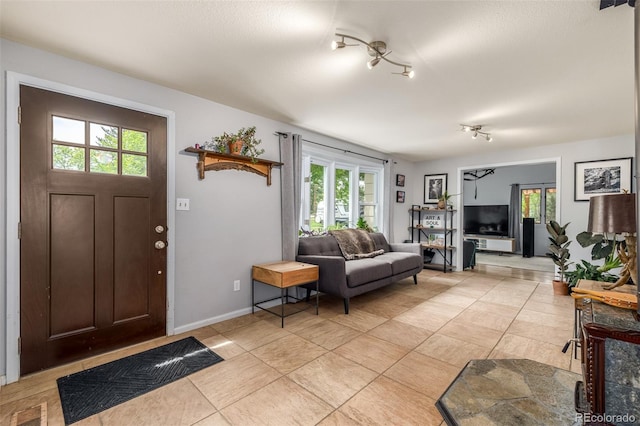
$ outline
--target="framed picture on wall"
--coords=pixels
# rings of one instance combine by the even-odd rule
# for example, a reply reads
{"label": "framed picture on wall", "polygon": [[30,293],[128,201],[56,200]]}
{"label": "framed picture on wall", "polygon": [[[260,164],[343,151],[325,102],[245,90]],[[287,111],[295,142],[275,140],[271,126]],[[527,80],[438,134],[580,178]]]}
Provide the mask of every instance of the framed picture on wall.
{"label": "framed picture on wall", "polygon": [[631,193],[632,187],[632,157],[626,158],[612,159],[595,161],[575,162],[574,201],[588,201],[590,197],[596,195],[616,194],[623,193],[625,189]]}
{"label": "framed picture on wall", "polygon": [[396,202],[399,203],[404,203],[405,201],[405,191],[397,191],[396,196]]}
{"label": "framed picture on wall", "polygon": [[448,174],[443,174],[424,175],[424,204],[431,203],[437,203],[438,200],[447,189],[447,178]]}
{"label": "framed picture on wall", "polygon": [[403,187],[405,186],[405,175],[399,174],[397,174],[396,177],[396,186]]}

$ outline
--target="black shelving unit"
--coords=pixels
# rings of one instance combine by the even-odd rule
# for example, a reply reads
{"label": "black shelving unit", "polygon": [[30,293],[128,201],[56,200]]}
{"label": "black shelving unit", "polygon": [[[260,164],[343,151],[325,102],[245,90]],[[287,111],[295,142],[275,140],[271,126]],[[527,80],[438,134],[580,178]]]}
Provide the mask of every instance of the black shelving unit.
{"label": "black shelving unit", "polygon": [[[416,242],[421,244],[424,260],[424,267],[432,269],[440,269],[445,272],[454,270],[453,261],[453,256],[455,249],[453,242],[453,235],[456,230],[453,227],[453,214],[457,211],[452,209],[442,209],[423,207],[419,205],[413,205],[409,211],[410,217],[409,231],[411,236],[411,242]],[[440,254],[443,260],[443,264],[434,264],[430,262],[436,253]]]}

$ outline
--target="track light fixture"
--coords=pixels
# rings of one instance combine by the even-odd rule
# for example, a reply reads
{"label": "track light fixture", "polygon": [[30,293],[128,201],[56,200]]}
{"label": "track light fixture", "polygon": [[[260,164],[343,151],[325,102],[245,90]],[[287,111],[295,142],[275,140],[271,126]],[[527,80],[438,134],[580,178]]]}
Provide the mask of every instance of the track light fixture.
{"label": "track light fixture", "polygon": [[411,79],[415,77],[415,72],[411,69],[412,65],[399,63],[389,59],[386,56],[392,51],[387,51],[386,43],[382,41],[373,41],[368,43],[358,38],[345,34],[335,33],[336,36],[342,39],[339,41],[333,41],[331,45],[332,50],[335,50],[343,48],[347,46],[356,46],[356,44],[346,44],[344,38],[354,40],[366,46],[368,54],[374,58],[367,62],[367,68],[372,69],[382,60],[392,64],[403,68],[403,71],[398,73],[392,73],[395,74],[402,75]]}
{"label": "track light fixture", "polygon": [[468,125],[460,124],[461,128],[460,130],[464,132],[473,132],[472,135],[472,139],[476,139],[479,135],[483,137],[487,142],[492,142],[493,140],[490,133],[481,131],[482,127],[482,125]]}

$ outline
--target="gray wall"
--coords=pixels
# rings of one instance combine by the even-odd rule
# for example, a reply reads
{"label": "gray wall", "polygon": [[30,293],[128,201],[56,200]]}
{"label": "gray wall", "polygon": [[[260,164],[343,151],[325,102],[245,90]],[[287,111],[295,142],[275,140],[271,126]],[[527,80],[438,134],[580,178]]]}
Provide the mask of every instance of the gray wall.
{"label": "gray wall", "polygon": [[[510,204],[510,192],[512,183],[517,183],[524,185],[531,183],[545,183],[547,187],[555,185],[556,177],[556,163],[545,163],[541,164],[496,167],[494,173],[476,181],[463,181],[463,205],[491,205],[495,204],[506,205]],[[534,226],[534,255],[543,257],[547,251],[548,243],[546,225],[542,223]],[[522,224],[520,230],[522,236]]]}

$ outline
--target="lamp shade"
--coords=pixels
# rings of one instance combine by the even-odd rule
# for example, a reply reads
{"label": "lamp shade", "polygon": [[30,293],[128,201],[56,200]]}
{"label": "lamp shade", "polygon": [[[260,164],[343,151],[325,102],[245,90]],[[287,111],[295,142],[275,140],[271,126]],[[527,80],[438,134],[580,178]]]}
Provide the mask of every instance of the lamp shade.
{"label": "lamp shade", "polygon": [[598,234],[609,233],[636,233],[636,194],[611,194],[607,195],[594,196],[590,198],[588,231]]}

